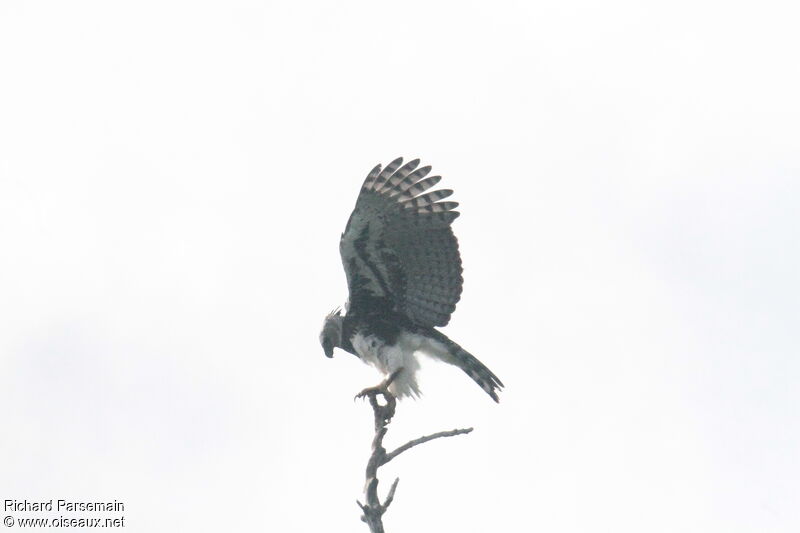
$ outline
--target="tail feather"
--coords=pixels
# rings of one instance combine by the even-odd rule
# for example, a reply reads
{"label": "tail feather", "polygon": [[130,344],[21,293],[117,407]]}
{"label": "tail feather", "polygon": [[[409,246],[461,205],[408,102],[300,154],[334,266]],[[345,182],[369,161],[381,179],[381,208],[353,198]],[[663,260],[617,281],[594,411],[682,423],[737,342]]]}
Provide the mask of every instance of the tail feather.
{"label": "tail feather", "polygon": [[437,356],[444,361],[460,368],[482,388],[494,401],[499,403],[498,393],[504,386],[501,380],[479,360],[441,332],[431,329],[429,338],[433,354]]}

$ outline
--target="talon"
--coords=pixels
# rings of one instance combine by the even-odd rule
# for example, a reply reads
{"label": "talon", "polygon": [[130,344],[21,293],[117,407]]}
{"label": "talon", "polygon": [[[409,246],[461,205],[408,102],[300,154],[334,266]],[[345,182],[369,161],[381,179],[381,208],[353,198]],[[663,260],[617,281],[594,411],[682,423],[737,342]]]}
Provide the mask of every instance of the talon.
{"label": "talon", "polygon": [[365,398],[370,397],[374,397],[378,395],[383,395],[385,399],[391,394],[388,390],[384,385],[384,382],[376,386],[365,388],[354,397],[354,401]]}
{"label": "talon", "polygon": [[393,372],[381,383],[375,386],[365,388],[354,397],[354,401],[368,397],[374,397],[381,394],[388,403],[389,397],[394,398],[393,394],[387,389],[403,370],[402,367]]}
{"label": "talon", "polygon": [[360,392],[354,396],[354,402],[359,399],[363,399],[371,395],[374,395],[382,391],[377,386],[375,387],[369,387],[364,389]]}

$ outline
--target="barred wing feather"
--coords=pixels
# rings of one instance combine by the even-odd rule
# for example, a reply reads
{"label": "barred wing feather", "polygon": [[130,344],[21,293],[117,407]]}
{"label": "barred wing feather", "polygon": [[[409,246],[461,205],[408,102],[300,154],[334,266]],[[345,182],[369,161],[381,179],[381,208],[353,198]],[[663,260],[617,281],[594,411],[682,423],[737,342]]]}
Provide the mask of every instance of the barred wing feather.
{"label": "barred wing feather", "polygon": [[439,182],[440,176],[426,177],[432,168],[428,166],[418,168],[419,160],[412,160],[404,165],[401,157],[382,168],[379,164],[367,176],[340,242],[340,250],[348,282],[351,311],[378,312],[386,308],[405,315],[416,324],[429,327],[446,325],[460,297],[463,283],[461,262],[457,242],[450,225],[458,215],[456,202],[442,200],[452,194],[452,190],[428,190]]}

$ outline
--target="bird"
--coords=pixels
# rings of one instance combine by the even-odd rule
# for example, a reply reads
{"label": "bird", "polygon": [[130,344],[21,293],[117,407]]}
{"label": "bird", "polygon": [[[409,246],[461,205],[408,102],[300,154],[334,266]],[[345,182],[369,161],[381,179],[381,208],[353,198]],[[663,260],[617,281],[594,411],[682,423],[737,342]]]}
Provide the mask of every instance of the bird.
{"label": "bird", "polygon": [[432,166],[420,166],[419,158],[406,162],[400,156],[384,167],[379,163],[368,174],[361,188],[353,211],[340,238],[340,253],[346,276],[349,294],[344,310],[336,308],[326,315],[319,338],[325,355],[332,359],[335,347],[346,351],[378,369],[386,377],[380,385],[364,389],[356,398],[375,393],[390,394],[397,398],[421,396],[416,374],[420,367],[416,354],[420,353],[460,368],[499,404],[498,393],[504,386],[500,379],[474,356],[437,329],[447,325],[461,296],[463,284],[463,271],[458,242],[450,226],[459,215],[456,201],[442,201],[454,193],[449,189],[434,189],[442,176],[428,176]]}

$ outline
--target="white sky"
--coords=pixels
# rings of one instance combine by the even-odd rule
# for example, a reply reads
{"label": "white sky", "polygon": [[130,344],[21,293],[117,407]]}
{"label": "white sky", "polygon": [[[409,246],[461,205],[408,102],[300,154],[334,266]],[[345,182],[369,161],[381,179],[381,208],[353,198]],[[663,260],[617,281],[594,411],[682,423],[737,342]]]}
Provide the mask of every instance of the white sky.
{"label": "white sky", "polygon": [[351,397],[380,376],[342,351],[327,361],[317,340],[322,317],[347,297],[337,242],[367,170],[400,155],[431,164],[462,205],[456,227],[465,266],[465,291],[447,333],[485,362],[508,386],[497,406],[459,370],[429,362],[422,370],[423,400],[402,403],[386,442],[391,445],[437,430],[475,426],[474,434],[417,447],[384,469],[382,494],[396,473],[402,480],[386,520],[387,531],[708,532],[794,532],[800,530],[799,282],[800,90],[798,11],[794,2],[285,2],[6,2],[0,4],[0,387],[4,429],[0,441],[0,499],[121,500],[128,531],[366,531],[357,508],[371,436],[371,410]]}

